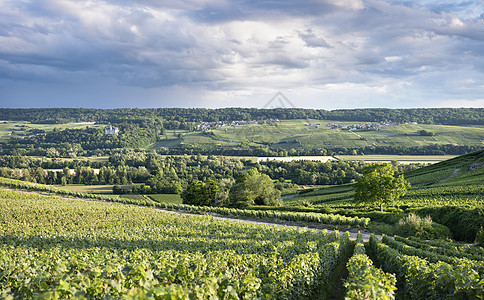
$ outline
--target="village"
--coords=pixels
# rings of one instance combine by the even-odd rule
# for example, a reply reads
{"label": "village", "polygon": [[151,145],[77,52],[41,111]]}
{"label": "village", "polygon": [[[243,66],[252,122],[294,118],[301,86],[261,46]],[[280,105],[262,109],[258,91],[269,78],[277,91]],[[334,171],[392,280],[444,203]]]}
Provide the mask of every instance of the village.
{"label": "village", "polygon": [[[394,122],[382,122],[378,123],[357,124],[351,125],[340,125],[336,123],[331,123],[326,126],[331,127],[331,130],[347,130],[352,131],[357,130],[368,131],[379,130],[380,128],[392,125],[397,125],[400,123]],[[315,126],[320,124],[306,124],[306,126]],[[414,125],[418,123],[414,122],[410,122],[408,123],[403,123],[406,124],[410,124]]]}
{"label": "village", "polygon": [[265,124],[274,125],[279,122],[280,122],[279,119],[270,119],[268,120],[238,120],[230,121],[208,122],[202,122],[201,124],[197,125],[197,130],[200,131],[207,132],[213,130],[211,129],[226,127],[234,127],[243,125],[260,124]]}

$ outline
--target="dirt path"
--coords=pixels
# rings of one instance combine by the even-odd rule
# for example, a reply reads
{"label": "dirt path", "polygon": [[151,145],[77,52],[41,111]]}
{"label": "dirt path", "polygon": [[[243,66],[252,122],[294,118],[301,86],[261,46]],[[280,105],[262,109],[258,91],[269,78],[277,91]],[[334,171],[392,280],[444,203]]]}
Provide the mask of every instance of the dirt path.
{"label": "dirt path", "polygon": [[460,170],[460,168],[455,168],[454,172],[452,174],[445,178],[440,180],[441,181],[437,181],[440,183],[445,182],[456,176]]}

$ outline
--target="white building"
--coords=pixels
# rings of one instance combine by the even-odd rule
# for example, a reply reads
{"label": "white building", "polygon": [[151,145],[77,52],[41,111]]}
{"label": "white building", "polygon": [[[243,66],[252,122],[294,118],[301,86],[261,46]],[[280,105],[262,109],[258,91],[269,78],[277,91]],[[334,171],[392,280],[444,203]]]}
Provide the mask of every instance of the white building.
{"label": "white building", "polygon": [[105,134],[109,134],[118,135],[119,131],[120,130],[116,127],[113,128],[111,124],[109,128],[105,128]]}

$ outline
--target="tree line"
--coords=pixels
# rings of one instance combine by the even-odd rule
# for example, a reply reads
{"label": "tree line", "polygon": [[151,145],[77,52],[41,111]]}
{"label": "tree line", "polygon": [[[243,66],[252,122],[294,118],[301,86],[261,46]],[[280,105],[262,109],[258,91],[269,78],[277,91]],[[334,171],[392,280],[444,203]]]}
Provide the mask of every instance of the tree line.
{"label": "tree line", "polygon": [[188,122],[211,122],[241,120],[253,120],[276,119],[284,120],[291,119],[312,119],[346,121],[378,122],[391,121],[400,123],[411,122],[426,124],[465,125],[484,125],[484,108],[426,108],[404,109],[371,108],[363,109],[341,109],[335,110],[288,108],[261,109],[255,108],[222,108],[218,109],[196,108],[162,108],[140,109],[135,108],[109,109],[63,108],[46,108],[14,109],[0,108],[0,120],[23,121],[29,121],[34,123],[61,124],[73,122],[89,122],[132,123],[136,121],[141,122],[146,119],[161,119],[165,121],[177,121],[179,126]]}

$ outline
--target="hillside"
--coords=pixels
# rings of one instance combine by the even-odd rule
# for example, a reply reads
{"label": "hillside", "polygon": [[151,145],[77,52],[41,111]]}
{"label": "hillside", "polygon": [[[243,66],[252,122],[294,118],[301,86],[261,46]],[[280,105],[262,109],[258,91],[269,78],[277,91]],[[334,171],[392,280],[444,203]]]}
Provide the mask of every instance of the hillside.
{"label": "hillside", "polygon": [[372,221],[377,221],[389,224],[394,224],[400,219],[410,213],[415,213],[422,216],[430,215],[433,220],[448,227],[451,231],[454,238],[460,240],[473,241],[477,233],[484,224],[484,150],[481,150],[414,170],[404,174],[405,178],[412,184],[406,195],[387,207],[385,213],[380,213],[371,208],[355,206],[353,202],[354,189],[352,184],[333,186],[322,188],[287,199],[286,204],[295,206],[309,203],[319,210],[363,217],[370,217]]}
{"label": "hillside", "polygon": [[[415,198],[419,196],[428,195],[430,190],[450,190],[455,189],[456,193],[434,193],[442,196],[446,194],[451,194],[455,197],[472,195],[484,197],[484,150],[481,150],[433,164],[404,173],[405,179],[411,183],[408,194],[402,198],[401,202],[408,202],[404,199]],[[352,191],[354,190],[352,185],[340,185],[322,188],[315,191],[303,194],[292,200],[299,200],[303,198],[317,204],[323,202],[335,202],[339,200],[347,200],[352,198]]]}
{"label": "hillside", "polygon": [[406,179],[411,183],[413,187],[432,186],[432,187],[443,186],[457,186],[480,185],[484,183],[484,150],[481,150],[431,165],[409,172],[405,175]]}
{"label": "hillside", "polygon": [[398,147],[402,153],[407,148],[436,145],[441,146],[449,145],[456,146],[481,146],[484,133],[484,128],[480,127],[416,124],[398,124],[389,122],[381,123],[369,123],[362,121],[343,122],[328,120],[317,120],[297,119],[295,120],[283,120],[269,124],[253,124],[233,125],[229,122],[219,124],[205,125],[206,131],[177,131],[179,134],[171,134],[150,147],[150,149],[159,149],[163,147],[172,147],[178,145],[187,145],[198,146],[210,144],[217,145],[221,147],[246,145],[251,147],[266,146],[273,150],[310,149],[333,149],[344,152],[343,148],[360,149],[356,152],[372,153],[372,147]]}
{"label": "hillside", "polygon": [[[218,110],[202,109],[118,109],[114,110],[40,109],[19,110],[0,109],[0,154],[57,157],[103,156],[126,149],[153,150],[165,155],[185,155],[264,156],[296,156],[378,154],[399,155],[460,155],[482,149],[484,137],[484,118],[482,109],[432,109],[406,110],[362,109],[335,111],[288,109],[251,109],[231,108]],[[106,135],[103,129],[109,125],[118,128],[120,134]]]}

